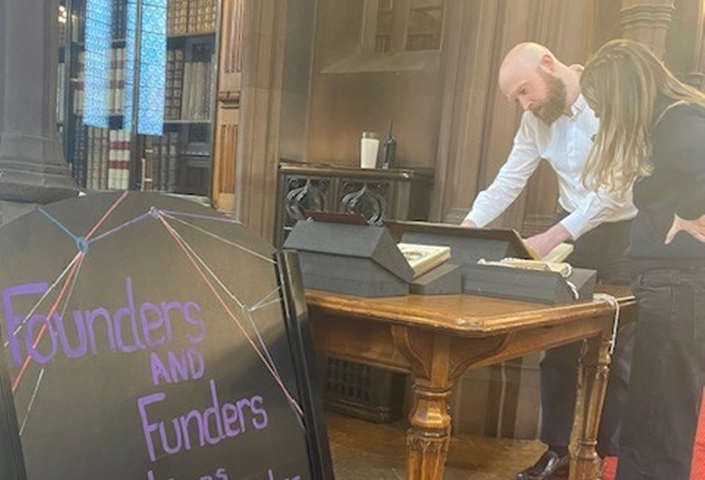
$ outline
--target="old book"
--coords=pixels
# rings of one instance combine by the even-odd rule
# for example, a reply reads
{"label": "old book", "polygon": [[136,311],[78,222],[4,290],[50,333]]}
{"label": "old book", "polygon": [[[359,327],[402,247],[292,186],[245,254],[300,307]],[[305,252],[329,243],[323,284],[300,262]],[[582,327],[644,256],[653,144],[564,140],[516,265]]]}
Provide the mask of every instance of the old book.
{"label": "old book", "polygon": [[572,270],[571,266],[567,263],[561,262],[548,262],[541,260],[532,260],[512,258],[505,258],[499,261],[480,261],[479,264],[502,266],[528,270],[545,271],[551,271],[561,274],[563,277],[567,277],[571,274]]}
{"label": "old book", "polygon": [[402,242],[397,245],[414,272],[414,278],[418,277],[438,266],[442,264],[450,258],[451,251],[449,246],[439,245],[430,245],[410,243],[406,243]]}
{"label": "old book", "polygon": [[562,243],[558,245],[546,255],[542,257],[537,251],[524,242],[527,250],[531,255],[533,260],[540,260],[549,263],[559,263],[566,259],[571,254],[574,249],[574,245],[569,243]]}

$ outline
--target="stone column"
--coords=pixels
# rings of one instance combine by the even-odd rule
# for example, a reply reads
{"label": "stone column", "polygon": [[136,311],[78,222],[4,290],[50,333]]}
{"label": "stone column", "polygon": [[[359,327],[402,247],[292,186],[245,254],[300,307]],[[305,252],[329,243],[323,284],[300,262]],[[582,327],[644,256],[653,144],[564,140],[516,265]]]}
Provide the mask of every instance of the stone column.
{"label": "stone column", "polygon": [[673,0],[623,0],[621,12],[622,32],[623,38],[639,41],[652,49],[661,59],[665,52],[667,34],[675,8]]}
{"label": "stone column", "polygon": [[56,117],[56,86],[58,62],[58,0],[0,0],[0,100],[0,225],[23,213],[33,204],[43,204],[77,195],[78,190],[65,162],[57,132]]}

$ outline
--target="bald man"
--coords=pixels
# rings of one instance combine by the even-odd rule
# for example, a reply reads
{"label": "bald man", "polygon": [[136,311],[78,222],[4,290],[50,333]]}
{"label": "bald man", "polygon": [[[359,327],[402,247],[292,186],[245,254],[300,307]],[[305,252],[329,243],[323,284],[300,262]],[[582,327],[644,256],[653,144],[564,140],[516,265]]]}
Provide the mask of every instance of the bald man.
{"label": "bald man", "polygon": [[[521,43],[512,49],[503,60],[499,73],[499,87],[509,100],[518,104],[524,111],[509,157],[490,186],[479,194],[461,225],[469,227],[483,227],[503,213],[519,195],[542,159],[546,160],[557,174],[559,190],[559,212],[553,225],[545,231],[526,240],[543,256],[562,242],[573,242],[576,248],[567,261],[574,266],[598,270],[598,280],[607,283],[629,283],[629,267],[624,256],[628,240],[631,220],[637,214],[629,193],[625,195],[591,192],[584,187],[581,174],[598,128],[598,120],[580,93],[579,79],[582,67],[564,65],[544,46],[534,43]],[[579,342],[547,351],[540,365],[542,416],[541,440],[549,447],[535,465],[517,474],[517,480],[546,480],[568,476],[568,447],[574,410],[577,384],[577,364],[581,346]],[[598,440],[598,452],[601,457],[617,454],[620,421],[630,371],[633,330],[631,325],[621,330],[613,357],[608,390]]]}

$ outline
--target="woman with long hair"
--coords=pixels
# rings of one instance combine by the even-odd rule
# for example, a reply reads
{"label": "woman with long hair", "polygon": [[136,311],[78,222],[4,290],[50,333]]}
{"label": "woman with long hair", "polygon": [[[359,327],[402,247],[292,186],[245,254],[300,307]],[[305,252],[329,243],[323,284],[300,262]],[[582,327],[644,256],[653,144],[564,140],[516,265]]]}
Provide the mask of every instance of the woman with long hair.
{"label": "woman with long hair", "polygon": [[631,186],[638,213],[633,223],[628,252],[635,268],[634,290],[639,307],[631,378],[622,429],[617,480],[689,480],[693,448],[705,379],[705,95],[679,81],[645,45],[627,40],[615,40],[604,45],[587,64],[581,78],[582,93],[601,120],[583,177],[584,183],[596,191],[627,191]]}

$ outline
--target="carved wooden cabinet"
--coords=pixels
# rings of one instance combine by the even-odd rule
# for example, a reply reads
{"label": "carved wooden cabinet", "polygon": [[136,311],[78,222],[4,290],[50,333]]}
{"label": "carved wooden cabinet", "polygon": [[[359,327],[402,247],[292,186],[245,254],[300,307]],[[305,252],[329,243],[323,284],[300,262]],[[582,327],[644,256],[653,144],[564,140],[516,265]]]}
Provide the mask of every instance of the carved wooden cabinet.
{"label": "carved wooden cabinet", "polygon": [[379,225],[386,219],[407,220],[426,220],[428,216],[433,176],[431,169],[411,168],[381,169],[367,169],[281,160],[279,166],[278,179],[277,212],[275,231],[275,245],[281,247],[288,233],[298,220],[304,219],[307,211],[352,212],[361,213],[371,225]]}
{"label": "carved wooden cabinet", "polygon": [[[371,225],[379,225],[386,219],[407,220],[426,220],[428,216],[432,183],[432,169],[366,169],[297,162],[281,160],[278,171],[277,218],[275,228],[275,245],[281,248],[291,228],[310,211],[347,212],[361,213]],[[397,420],[402,417],[406,375],[345,360],[321,356],[320,363],[324,404],[327,409],[373,422],[384,423]]]}

